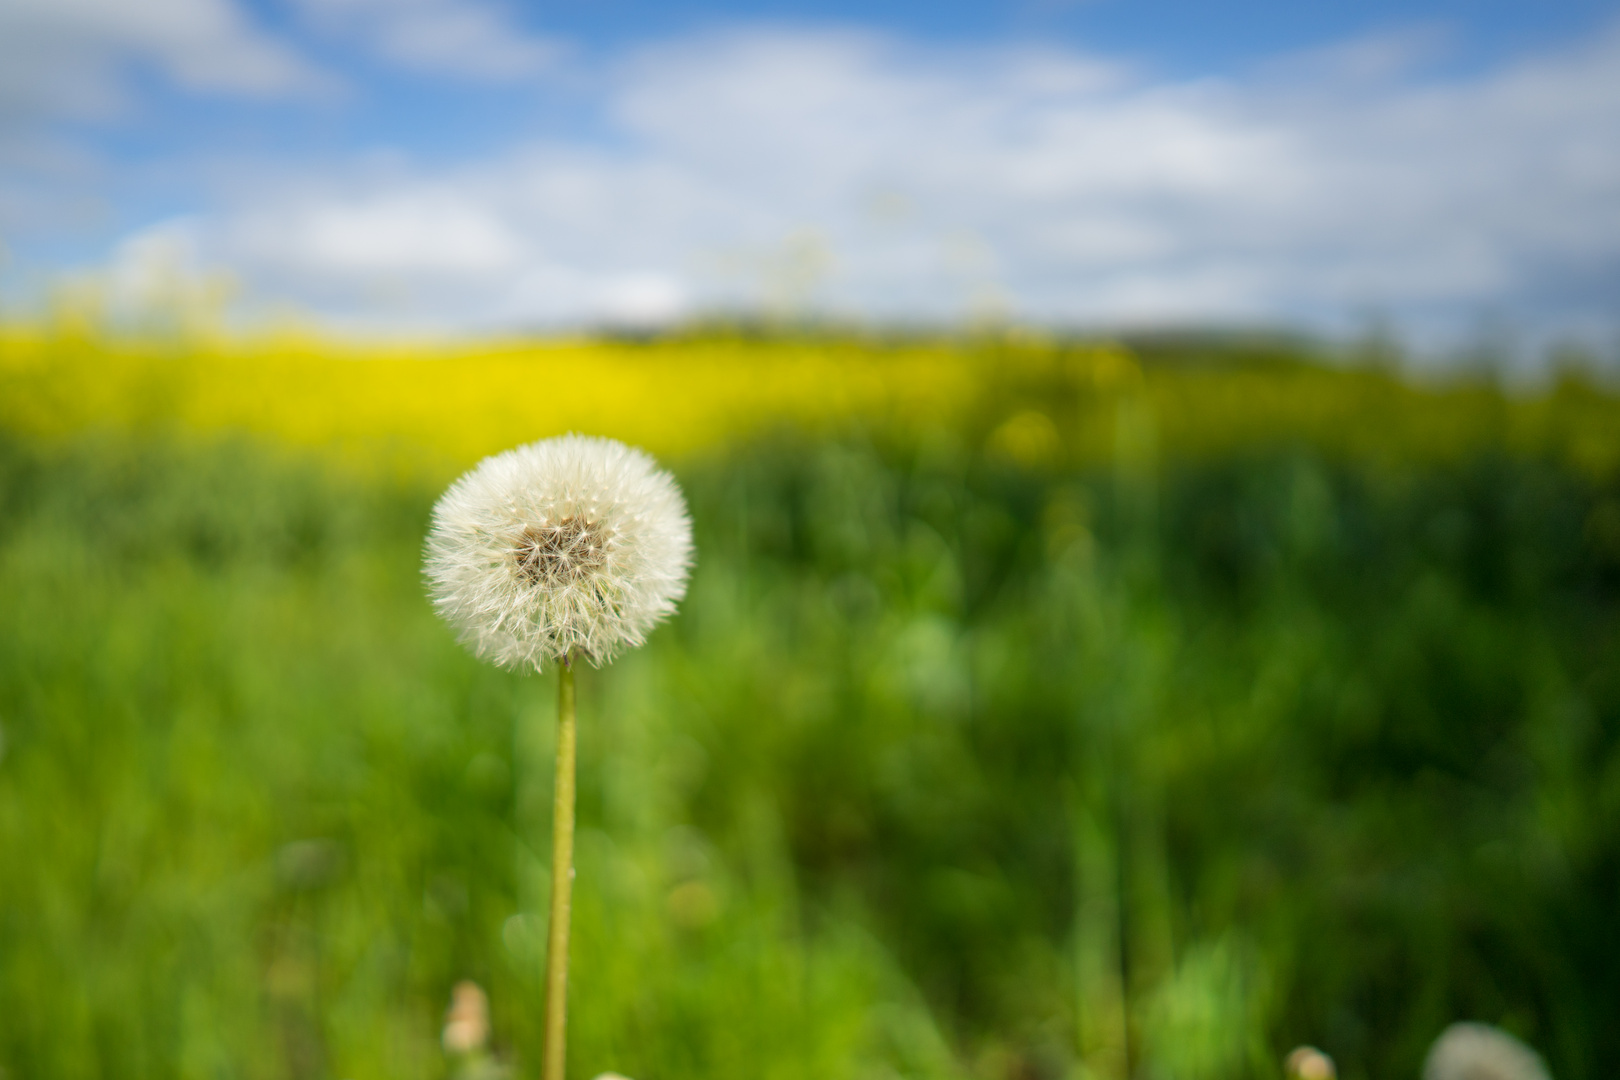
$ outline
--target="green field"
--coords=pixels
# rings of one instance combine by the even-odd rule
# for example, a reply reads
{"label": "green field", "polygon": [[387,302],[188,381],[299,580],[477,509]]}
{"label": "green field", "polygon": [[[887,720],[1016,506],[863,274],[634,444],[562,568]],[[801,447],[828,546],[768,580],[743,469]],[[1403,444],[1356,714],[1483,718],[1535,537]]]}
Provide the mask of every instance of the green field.
{"label": "green field", "polygon": [[[1281,1076],[1281,1055],[1305,1041],[1330,1051],[1346,1079],[1416,1077],[1428,1042],[1453,1019],[1490,1020],[1530,1040],[1560,1080],[1607,1080],[1620,1062],[1620,471],[1605,447],[1620,437],[1620,400],[1581,379],[1518,397],[1488,383],[1422,389],[1383,372],[1331,427],[1299,420],[1304,404],[1331,399],[1305,363],[1176,367],[1174,355],[1146,358],[1149,393],[1031,413],[1045,389],[992,375],[978,404],[936,424],[865,419],[753,430],[672,458],[696,520],[698,563],[683,610],[640,651],[580,678],[581,790],[569,1074],[584,1080],[609,1069],[640,1080],[923,1080],[1190,1080]],[[496,1053],[522,1076],[538,1067],[554,681],[501,673],[466,656],[423,599],[420,541],[444,475],[357,467],[264,438],[111,427],[49,437],[0,431],[0,1077],[413,1079],[448,1075],[438,1036],[453,982],[472,977],[491,993]],[[1528,418],[1561,433],[1566,405],[1588,441],[1524,438]]]}

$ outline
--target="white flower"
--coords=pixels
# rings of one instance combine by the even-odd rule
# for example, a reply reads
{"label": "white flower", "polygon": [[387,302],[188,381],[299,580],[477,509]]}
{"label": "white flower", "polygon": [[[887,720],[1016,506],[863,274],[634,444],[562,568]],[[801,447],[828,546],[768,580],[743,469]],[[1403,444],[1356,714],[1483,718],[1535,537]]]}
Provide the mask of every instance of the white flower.
{"label": "white flower", "polygon": [[1501,1029],[1478,1022],[1458,1022],[1449,1026],[1431,1047],[1423,1068],[1423,1080],[1548,1080],[1548,1073],[1539,1056],[1527,1045]]}
{"label": "white flower", "polygon": [[489,1032],[488,997],[478,984],[468,979],[455,984],[452,990],[452,1002],[447,1014],[441,1042],[448,1053],[470,1055],[483,1051],[487,1043]]}
{"label": "white flower", "polygon": [[644,453],[609,439],[569,435],[532,443],[488,458],[452,484],[436,505],[426,547],[425,572],[435,607],[479,656],[509,668],[539,667],[574,652],[600,665],[625,647],[640,645],[654,624],[673,612],[684,591],[692,553],[691,526],[681,494],[673,478]]}
{"label": "white flower", "polygon": [[1313,1046],[1301,1046],[1294,1049],[1287,1057],[1285,1063],[1285,1071],[1290,1080],[1335,1080],[1336,1068],[1331,1058]]}

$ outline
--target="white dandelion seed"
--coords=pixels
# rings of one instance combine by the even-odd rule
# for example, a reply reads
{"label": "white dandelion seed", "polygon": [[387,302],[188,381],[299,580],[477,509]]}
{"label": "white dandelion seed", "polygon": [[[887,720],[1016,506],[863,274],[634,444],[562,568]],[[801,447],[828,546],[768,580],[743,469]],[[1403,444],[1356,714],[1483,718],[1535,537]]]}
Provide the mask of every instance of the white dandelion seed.
{"label": "white dandelion seed", "polygon": [[[435,607],[479,656],[505,667],[541,669],[548,661],[559,661],[550,915],[546,953],[543,1080],[564,1080],[577,749],[573,657],[580,656],[599,666],[625,648],[641,644],[653,625],[671,613],[684,592],[692,554],[691,523],[675,480],[644,453],[608,439],[569,435],[529,444],[488,458],[451,485],[434,508],[425,553],[425,574]],[[471,1033],[446,1028],[446,1045]]]}
{"label": "white dandelion seed", "polygon": [[426,549],[425,572],[436,609],[479,656],[507,668],[542,668],[545,663],[577,654],[600,666],[625,648],[640,645],[655,624],[672,613],[684,592],[692,555],[691,525],[682,496],[673,478],[644,453],[613,440],[573,434],[544,440],[489,457],[450,486],[434,508]]}

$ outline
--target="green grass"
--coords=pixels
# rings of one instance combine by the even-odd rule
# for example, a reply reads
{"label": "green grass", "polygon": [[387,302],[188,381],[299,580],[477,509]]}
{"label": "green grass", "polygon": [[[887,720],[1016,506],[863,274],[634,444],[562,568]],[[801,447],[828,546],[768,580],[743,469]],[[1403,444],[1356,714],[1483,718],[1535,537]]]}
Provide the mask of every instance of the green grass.
{"label": "green grass", "polygon": [[[577,1078],[612,1069],[643,1080],[979,1075],[989,1080],[1270,1077],[1294,1043],[1323,1045],[1348,1077],[1415,1075],[1428,1041],[1455,1018],[1498,1021],[1530,1039],[1562,1080],[1608,1077],[1620,1061],[1620,939],[1611,907],[1620,890],[1620,486],[1548,459],[1491,449],[1419,463],[1321,453],[1302,441],[1159,462],[1123,447],[1119,466],[1014,466],[960,431],[895,438],[856,429],[832,439],[780,435],[676,465],[694,507],[700,561],[683,611],[641,651],[581,679],[581,801],[570,1059]],[[262,446],[130,439],[0,447],[0,1062],[5,1077],[430,1077],[446,1075],[436,1037],[452,983],[470,976],[491,991],[497,1050],[524,1069],[538,1064],[552,680],[503,674],[466,656],[422,599],[418,554],[433,486],[340,473]]]}

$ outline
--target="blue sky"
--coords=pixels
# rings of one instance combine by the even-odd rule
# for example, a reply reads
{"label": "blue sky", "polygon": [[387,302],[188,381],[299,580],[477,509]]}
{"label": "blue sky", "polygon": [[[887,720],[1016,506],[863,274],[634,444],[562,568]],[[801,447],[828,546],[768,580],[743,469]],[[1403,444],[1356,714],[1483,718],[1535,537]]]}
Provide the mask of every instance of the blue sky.
{"label": "blue sky", "polygon": [[296,310],[361,330],[479,330],[666,321],[711,311],[760,310],[941,323],[993,316],[1066,326],[1284,323],[1337,333],[1380,319],[1427,341],[1463,340],[1483,325],[1516,325],[1532,336],[1614,339],[1620,292],[1620,3],[1193,3],[1164,0],[1028,0],[1022,3],[661,3],[621,0],[566,6],[453,0],[9,0],[0,9],[0,300],[28,305],[65,279],[100,281],[117,303],[137,307],[213,274],[229,273],[244,314]]}

